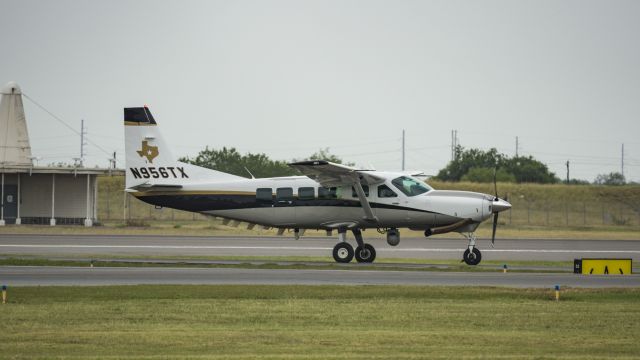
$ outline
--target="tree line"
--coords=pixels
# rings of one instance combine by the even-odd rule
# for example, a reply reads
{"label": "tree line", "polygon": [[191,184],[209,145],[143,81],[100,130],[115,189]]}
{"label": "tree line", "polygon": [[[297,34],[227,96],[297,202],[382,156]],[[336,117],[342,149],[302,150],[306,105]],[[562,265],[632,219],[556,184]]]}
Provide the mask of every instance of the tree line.
{"label": "tree line", "polygon": [[[178,159],[183,162],[240,176],[262,178],[301,175],[301,173],[288,165],[288,161],[275,160],[271,159],[264,153],[250,153],[242,154],[232,147],[230,148],[224,147],[218,150],[207,147],[193,158],[185,157]],[[329,148],[322,148],[305,159],[292,159],[292,162],[304,160],[326,160],[336,163],[343,164],[342,159],[335,155],[330,153]],[[354,163],[346,163],[346,165],[354,166]]]}
{"label": "tree line", "polygon": [[[459,145],[456,149],[454,159],[438,172],[434,179],[442,181],[457,182],[461,181],[480,182],[493,182],[494,176],[498,182],[531,183],[558,183],[563,182],[559,177],[548,169],[547,165],[531,156],[518,156],[510,157],[499,152],[494,147],[486,151],[478,149],[466,149]],[[180,161],[240,176],[262,178],[271,177],[301,175],[297,170],[287,165],[289,161],[273,160],[263,153],[251,153],[241,154],[235,147],[216,149],[207,147],[194,157],[182,157]],[[594,184],[605,185],[625,185],[626,181],[623,174],[613,172],[608,174],[601,174],[594,180]],[[292,162],[303,160],[325,160],[342,164],[343,160],[330,152],[329,148],[323,148],[303,159],[291,159]],[[590,184],[586,180],[570,179],[569,184]],[[344,163],[353,167],[355,163]]]}

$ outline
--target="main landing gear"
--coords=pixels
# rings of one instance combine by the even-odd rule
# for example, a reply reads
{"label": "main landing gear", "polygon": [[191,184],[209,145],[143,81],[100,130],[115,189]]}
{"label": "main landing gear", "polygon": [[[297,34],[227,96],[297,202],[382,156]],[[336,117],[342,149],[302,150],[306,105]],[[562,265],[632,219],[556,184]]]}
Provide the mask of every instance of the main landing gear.
{"label": "main landing gear", "polygon": [[463,234],[469,241],[468,249],[466,249],[463,255],[463,260],[466,264],[471,265],[478,265],[481,261],[482,256],[480,250],[475,247],[476,238],[474,233],[468,233],[467,234]]}
{"label": "main landing gear", "polygon": [[333,256],[335,261],[341,263],[348,263],[355,257],[358,262],[363,263],[371,263],[375,260],[376,254],[375,248],[371,244],[364,243],[360,229],[353,229],[352,231],[358,245],[354,251],[353,247],[346,241],[346,230],[341,229],[339,232],[339,243],[333,248]]}

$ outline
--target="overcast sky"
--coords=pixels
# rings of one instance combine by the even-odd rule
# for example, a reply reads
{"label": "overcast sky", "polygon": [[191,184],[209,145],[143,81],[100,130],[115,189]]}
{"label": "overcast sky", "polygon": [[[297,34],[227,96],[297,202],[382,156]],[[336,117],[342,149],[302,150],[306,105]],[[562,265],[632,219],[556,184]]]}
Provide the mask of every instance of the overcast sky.
{"label": "overcast sky", "polygon": [[[451,129],[457,129],[460,145],[485,149],[495,147],[507,155],[515,154],[515,136],[519,136],[520,154],[536,156],[563,178],[567,159],[571,162],[571,177],[593,180],[597,174],[621,170],[621,144],[625,144],[625,176],[640,182],[640,1],[207,1],[26,1],[0,0],[0,86],[14,79],[26,94],[77,129],[85,118],[90,139],[108,152],[116,150],[123,160],[122,107],[149,105],[176,155],[194,155],[204,147],[235,147],[242,152],[263,152],[276,159],[304,158],[323,147],[351,162],[384,170],[401,169],[401,132],[406,129],[406,168],[434,174],[450,160]],[[34,156],[42,156],[41,164],[71,160],[79,154],[79,137],[25,98],[26,113]],[[90,144],[88,163],[106,166],[108,154]]]}

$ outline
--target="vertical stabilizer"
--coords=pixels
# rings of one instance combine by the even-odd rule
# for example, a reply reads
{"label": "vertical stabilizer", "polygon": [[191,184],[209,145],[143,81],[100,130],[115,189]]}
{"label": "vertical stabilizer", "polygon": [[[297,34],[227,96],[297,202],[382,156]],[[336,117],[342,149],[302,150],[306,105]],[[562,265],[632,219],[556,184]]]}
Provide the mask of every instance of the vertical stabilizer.
{"label": "vertical stabilizer", "polygon": [[22,98],[22,93],[20,87],[14,82],[9,82],[2,90],[2,96],[0,102],[0,166],[31,166],[31,150],[28,133]]}
{"label": "vertical stabilizer", "polygon": [[146,107],[124,108],[125,141],[126,187],[129,188],[149,186],[175,186],[190,183],[212,182],[234,180],[243,178],[233,175],[180,162],[174,156],[164,139],[150,110]]}

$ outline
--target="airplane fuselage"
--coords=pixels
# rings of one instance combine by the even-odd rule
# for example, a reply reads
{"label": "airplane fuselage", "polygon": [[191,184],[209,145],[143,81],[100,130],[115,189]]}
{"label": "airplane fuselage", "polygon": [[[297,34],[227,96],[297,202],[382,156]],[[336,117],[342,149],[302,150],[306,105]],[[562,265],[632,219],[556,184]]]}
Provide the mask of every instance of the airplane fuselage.
{"label": "airplane fuselage", "polygon": [[374,174],[386,178],[384,183],[365,187],[365,192],[377,221],[373,222],[363,218],[362,207],[354,188],[346,186],[327,188],[305,176],[236,180],[225,182],[186,184],[181,190],[133,192],[139,199],[153,205],[203,213],[215,216],[271,227],[309,229],[335,229],[341,227],[379,228],[400,227],[423,230],[452,224],[464,219],[472,219],[468,231],[474,231],[477,225],[492,215],[491,207],[494,197],[486,194],[458,191],[442,191],[429,188],[426,192],[411,196],[405,195],[391,180],[408,176],[402,173],[380,172]]}

